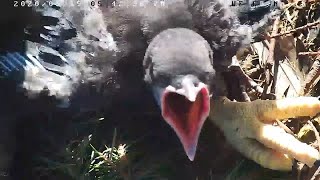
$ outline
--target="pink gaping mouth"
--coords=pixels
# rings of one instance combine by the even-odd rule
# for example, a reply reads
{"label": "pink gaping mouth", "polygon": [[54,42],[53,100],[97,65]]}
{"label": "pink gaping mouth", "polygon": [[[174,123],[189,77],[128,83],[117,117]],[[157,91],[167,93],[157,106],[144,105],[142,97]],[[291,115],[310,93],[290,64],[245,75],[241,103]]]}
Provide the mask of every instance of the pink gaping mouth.
{"label": "pink gaping mouth", "polygon": [[187,155],[191,161],[193,161],[196,151],[199,135],[205,120],[208,117],[210,109],[210,99],[208,90],[206,87],[202,87],[197,93],[196,98],[194,102],[190,101],[186,96],[179,94],[175,92],[165,90],[165,91],[162,97],[162,115],[167,123],[172,127],[178,136],[182,144]]}

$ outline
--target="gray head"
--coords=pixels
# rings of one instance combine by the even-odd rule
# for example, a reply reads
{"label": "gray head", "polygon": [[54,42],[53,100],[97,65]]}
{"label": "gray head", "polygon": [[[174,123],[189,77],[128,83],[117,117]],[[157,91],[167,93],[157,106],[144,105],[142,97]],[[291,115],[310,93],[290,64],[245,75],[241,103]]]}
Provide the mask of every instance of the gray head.
{"label": "gray head", "polygon": [[215,73],[213,68],[212,51],[207,41],[201,36],[192,30],[183,28],[172,28],[161,32],[152,40],[147,49],[144,60],[145,78],[146,83],[150,86],[161,110],[164,120],[173,128],[180,140],[190,160],[194,160],[199,135],[201,131],[203,124],[209,113],[210,91],[210,83],[214,77]]}

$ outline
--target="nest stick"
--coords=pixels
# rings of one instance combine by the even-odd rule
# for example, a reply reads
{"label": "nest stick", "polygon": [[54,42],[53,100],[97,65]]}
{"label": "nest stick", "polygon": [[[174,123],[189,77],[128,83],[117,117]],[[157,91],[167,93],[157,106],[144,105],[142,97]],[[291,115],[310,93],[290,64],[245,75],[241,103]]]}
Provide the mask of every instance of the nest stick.
{"label": "nest stick", "polygon": [[320,74],[320,61],[318,60],[316,60],[313,64],[310,71],[309,72],[306,77],[302,87],[302,92],[300,93],[304,95],[310,92],[312,88],[313,87],[318,83]]}
{"label": "nest stick", "polygon": [[[274,52],[276,43],[276,39],[275,38],[271,38],[270,40],[269,49],[269,55],[267,60],[266,69],[266,81],[267,85],[270,85],[271,81],[271,69],[274,63]],[[280,17],[277,17],[275,21],[274,20],[273,29],[271,35],[272,36],[274,36],[278,31],[280,21]],[[275,89],[275,86],[273,86],[272,90],[271,88],[271,93],[274,93]],[[277,78],[275,77],[273,81],[274,85],[276,82],[274,80]]]}
{"label": "nest stick", "polygon": [[320,21],[314,21],[316,22],[309,23],[303,26],[287,31],[277,34],[273,34],[268,38],[276,38],[284,35],[291,34],[300,30],[301,30],[311,27],[316,26],[320,24]]}
{"label": "nest stick", "polygon": [[315,56],[320,55],[320,51],[316,52],[299,52],[298,55],[303,56],[307,56],[305,55],[311,56]]}

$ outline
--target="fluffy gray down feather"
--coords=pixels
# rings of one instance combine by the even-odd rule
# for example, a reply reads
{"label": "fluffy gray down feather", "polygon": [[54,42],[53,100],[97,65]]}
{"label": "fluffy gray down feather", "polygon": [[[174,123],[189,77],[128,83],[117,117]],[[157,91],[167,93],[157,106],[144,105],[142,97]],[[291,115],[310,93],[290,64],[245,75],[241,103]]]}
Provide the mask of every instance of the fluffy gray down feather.
{"label": "fluffy gray down feather", "polygon": [[[41,20],[35,25],[29,23],[24,32],[31,37],[25,41],[26,48],[25,53],[26,60],[34,63],[26,63],[24,70],[24,78],[21,84],[31,97],[40,93],[43,89],[47,89],[49,94],[67,102],[74,92],[83,84],[93,83],[97,86],[105,84],[113,88],[122,85],[115,78],[124,71],[129,71],[121,64],[141,63],[148,43],[156,34],[167,28],[182,27],[193,29],[207,40],[213,50],[213,58],[216,66],[222,65],[227,67],[231,62],[231,58],[239,47],[249,44],[262,27],[267,24],[273,15],[270,11],[262,15],[258,22],[252,22],[253,25],[241,24],[238,18],[239,14],[248,13],[237,7],[230,7],[231,2],[223,0],[134,0],[118,0],[115,7],[109,7],[102,2],[101,7],[97,7],[98,1],[95,1],[96,6],[89,5],[93,0],[83,0],[77,5],[76,1],[52,0],[49,6],[48,1],[42,0],[39,6],[33,8]],[[142,78],[138,72],[137,79]]]}

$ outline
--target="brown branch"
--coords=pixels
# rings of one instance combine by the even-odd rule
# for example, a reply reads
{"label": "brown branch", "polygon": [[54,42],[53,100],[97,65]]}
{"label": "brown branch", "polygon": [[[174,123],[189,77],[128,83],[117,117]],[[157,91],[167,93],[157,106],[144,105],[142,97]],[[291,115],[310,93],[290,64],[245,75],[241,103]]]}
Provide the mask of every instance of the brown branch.
{"label": "brown branch", "polygon": [[235,71],[236,69],[236,74],[239,78],[241,84],[244,84],[248,86],[260,94],[264,93],[263,92],[263,88],[259,86],[259,84],[257,83],[246,74],[241,67],[242,66],[237,66],[237,69],[233,68]]}
{"label": "brown branch", "polygon": [[313,87],[318,83],[320,74],[320,62],[319,60],[315,60],[313,64],[311,68],[311,69],[308,74],[307,74],[305,79],[301,90],[302,90],[301,94],[304,95],[308,93],[312,88]]}
{"label": "brown branch", "polygon": [[279,126],[280,127],[286,131],[288,133],[294,136],[295,138],[296,136],[292,131],[291,129],[287,127],[284,123],[279,120],[276,119],[276,121]]}
{"label": "brown branch", "polygon": [[274,52],[276,41],[277,40],[273,37],[276,33],[277,34],[279,26],[280,21],[280,17],[277,17],[275,21],[274,22],[272,31],[271,36],[271,38],[269,44],[269,55],[267,61],[267,66],[270,65],[272,65],[274,61]]}
{"label": "brown branch", "polygon": [[[269,47],[269,53],[266,64],[266,80],[267,86],[269,86],[271,82],[271,69],[274,63],[274,52],[276,43],[276,39],[275,38],[271,38],[270,40]],[[276,34],[277,34],[279,28],[280,18],[281,17],[277,17],[275,21],[274,20],[273,29],[271,35],[272,36]],[[271,93],[274,93],[275,91],[275,84],[272,89],[271,87]],[[273,84],[277,83],[275,81],[276,77],[274,77]]]}
{"label": "brown branch", "polygon": [[245,83],[247,85],[255,91],[261,94],[262,94],[263,90],[264,89],[257,84],[259,83],[257,83],[246,74],[240,66],[239,67],[239,68],[237,72],[238,77],[239,75],[240,81],[241,83]]}
{"label": "brown branch", "polygon": [[316,26],[320,24],[320,21],[314,21],[316,22],[306,24],[306,25],[300,27],[284,32],[277,34],[273,34],[268,38],[276,38],[284,35],[291,34],[300,30],[301,30],[311,27]]}
{"label": "brown branch", "polygon": [[[293,6],[297,7],[297,3],[302,0],[288,0],[288,3],[283,5],[284,6],[280,9],[286,9]],[[318,1],[319,0],[304,0],[305,3],[310,3]]]}
{"label": "brown branch", "polygon": [[301,56],[315,56],[320,55],[320,51],[316,52],[299,52],[298,55]]}

